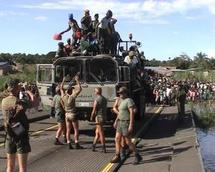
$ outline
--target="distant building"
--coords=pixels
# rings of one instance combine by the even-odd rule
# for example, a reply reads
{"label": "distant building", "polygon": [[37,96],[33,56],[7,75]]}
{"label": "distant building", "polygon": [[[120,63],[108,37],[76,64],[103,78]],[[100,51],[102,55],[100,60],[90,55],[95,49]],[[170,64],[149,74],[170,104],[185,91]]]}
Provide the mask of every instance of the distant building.
{"label": "distant building", "polygon": [[0,62],[0,76],[6,75],[7,74],[11,72],[12,68],[9,62]]}

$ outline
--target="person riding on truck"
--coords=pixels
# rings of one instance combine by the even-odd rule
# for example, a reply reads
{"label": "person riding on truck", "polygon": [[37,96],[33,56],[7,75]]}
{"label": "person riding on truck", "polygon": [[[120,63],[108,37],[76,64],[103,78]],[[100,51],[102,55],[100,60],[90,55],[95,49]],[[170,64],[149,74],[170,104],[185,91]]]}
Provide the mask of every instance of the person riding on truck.
{"label": "person riding on truck", "polygon": [[78,25],[77,21],[73,18],[73,14],[71,14],[73,13],[69,14],[69,18],[68,27],[65,31],[63,31],[60,33],[61,35],[71,30],[72,28],[73,32],[72,37],[73,38],[72,43],[72,45],[76,45],[77,44],[79,39],[80,39],[80,32],[81,30],[79,26]]}

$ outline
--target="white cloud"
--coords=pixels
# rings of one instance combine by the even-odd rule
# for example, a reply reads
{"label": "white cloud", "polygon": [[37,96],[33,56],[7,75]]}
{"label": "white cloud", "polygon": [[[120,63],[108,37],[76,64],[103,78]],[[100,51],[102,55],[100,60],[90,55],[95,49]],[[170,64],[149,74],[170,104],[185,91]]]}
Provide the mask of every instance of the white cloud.
{"label": "white cloud", "polygon": [[14,16],[23,16],[27,14],[22,12],[6,11],[0,11],[0,17]]}
{"label": "white cloud", "polygon": [[186,16],[185,18],[188,20],[196,20],[200,17],[190,16]]}
{"label": "white cloud", "polygon": [[41,21],[43,22],[47,20],[47,17],[43,16],[38,16],[34,17],[34,20]]}
{"label": "white cloud", "polygon": [[[111,0],[107,1],[103,0],[97,1],[99,0],[83,0],[79,1],[75,0],[60,0],[56,1],[48,1],[38,4],[26,4],[21,6],[21,7],[30,9],[35,8],[53,10],[79,10],[88,9],[97,13],[104,14],[106,10],[111,9],[114,13],[114,15],[120,18],[132,19],[139,22],[148,23],[155,23],[164,24],[169,23],[162,18],[168,15],[177,13],[181,14],[185,14],[189,11],[193,10],[202,9],[202,8],[207,9],[210,13],[215,15],[215,0],[174,0],[170,1],[166,0],[144,0],[146,1],[136,0],[131,2],[127,2],[118,0]],[[190,16],[190,20],[191,18],[193,16]]]}

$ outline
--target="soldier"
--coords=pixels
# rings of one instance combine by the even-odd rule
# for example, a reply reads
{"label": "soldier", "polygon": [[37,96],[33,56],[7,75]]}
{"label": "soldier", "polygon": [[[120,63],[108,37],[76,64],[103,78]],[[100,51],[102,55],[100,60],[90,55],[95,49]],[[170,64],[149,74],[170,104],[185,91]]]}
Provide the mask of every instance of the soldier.
{"label": "soldier", "polygon": [[96,134],[93,142],[92,151],[95,151],[97,141],[100,139],[102,146],[104,154],[105,152],[106,154],[105,138],[103,128],[103,123],[105,122],[107,113],[107,100],[102,94],[102,88],[98,87],[97,89],[96,87],[94,91],[96,96],[93,106],[93,109],[91,113],[91,120],[92,122],[95,118],[96,123],[96,127],[95,134]]}
{"label": "soldier", "polygon": [[[29,133],[28,135],[29,127],[29,123],[27,117],[25,113],[26,108],[25,110],[24,102],[18,100],[18,95],[20,90],[20,86],[18,85],[19,81],[16,79],[12,79],[8,84],[8,88],[7,88],[9,95],[2,100],[2,109],[4,122],[4,126],[6,130],[6,139],[5,146],[7,154],[7,172],[12,172],[15,170],[15,166],[16,152],[18,159],[19,171],[26,172],[27,168],[27,162],[28,154],[31,150],[31,147],[29,141]],[[19,130],[19,131],[15,130],[14,125],[15,123]],[[33,102],[33,95],[30,95],[31,99],[32,100],[28,100]]]}
{"label": "soldier", "polygon": [[55,115],[57,119],[58,126],[58,130],[57,130],[54,144],[57,145],[62,145],[62,144],[59,140],[59,138],[63,132],[64,138],[64,142],[66,142],[66,138],[65,137],[66,133],[65,120],[65,112],[63,108],[61,96],[61,92],[59,84],[56,88],[56,94],[53,99],[52,106],[52,116],[54,116]]}
{"label": "soldier", "polygon": [[121,147],[121,141],[124,136],[124,138],[125,139],[127,146],[128,144],[130,150],[135,154],[135,158],[133,164],[138,164],[142,159],[135,146],[131,141],[131,137],[134,127],[134,111],[135,105],[132,99],[128,97],[128,91],[126,87],[121,87],[118,92],[120,96],[115,102],[113,109],[113,111],[117,114],[117,118],[114,125],[116,127],[115,144],[116,150],[116,154],[112,160],[111,159],[111,163],[117,163],[121,161],[120,153]]}
{"label": "soldier", "polygon": [[179,122],[182,122],[183,120],[183,118],[185,114],[185,106],[186,96],[186,92],[184,87],[181,82],[178,82],[177,86],[178,84],[178,86],[176,94],[177,105],[179,118]]}
{"label": "soldier", "polygon": [[[79,125],[76,108],[75,105],[75,100],[81,91],[82,89],[80,84],[79,77],[77,74],[74,79],[75,79],[77,87],[77,89],[75,89],[75,87],[71,82],[69,85],[67,89],[66,94],[64,94],[62,98],[62,102],[64,107],[66,119],[66,130],[67,144],[69,145],[69,149],[73,149],[70,139],[70,133],[73,125],[74,130],[75,148],[78,149],[82,149],[83,147],[79,145]],[[62,83],[61,86],[62,87],[61,90],[62,90],[64,84],[65,78],[64,78]]]}

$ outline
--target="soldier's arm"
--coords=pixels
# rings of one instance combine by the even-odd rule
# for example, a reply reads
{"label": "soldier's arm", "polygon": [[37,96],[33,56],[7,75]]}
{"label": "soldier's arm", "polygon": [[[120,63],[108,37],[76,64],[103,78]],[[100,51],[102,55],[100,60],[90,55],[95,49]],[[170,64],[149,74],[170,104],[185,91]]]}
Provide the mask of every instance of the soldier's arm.
{"label": "soldier's arm", "polygon": [[75,79],[77,85],[77,89],[75,91],[76,96],[78,96],[82,90],[82,88],[80,82],[78,74],[77,76],[76,74]]}
{"label": "soldier's arm", "polygon": [[65,93],[64,92],[64,87],[63,89],[65,81],[65,77],[63,77],[63,79],[60,85],[61,98],[62,97],[63,97]]}
{"label": "soldier's arm", "polygon": [[117,117],[119,114],[119,109],[118,111],[119,102],[119,98],[117,98],[113,106],[113,111],[116,115],[117,113]]}
{"label": "soldier's arm", "polygon": [[134,123],[134,110],[133,109],[134,107],[133,106],[129,108],[130,118],[129,128],[129,132],[132,132],[133,131]]}
{"label": "soldier's arm", "polygon": [[90,118],[92,122],[95,117],[96,113],[97,101],[95,100],[93,104],[93,109],[91,113],[91,118]]}

